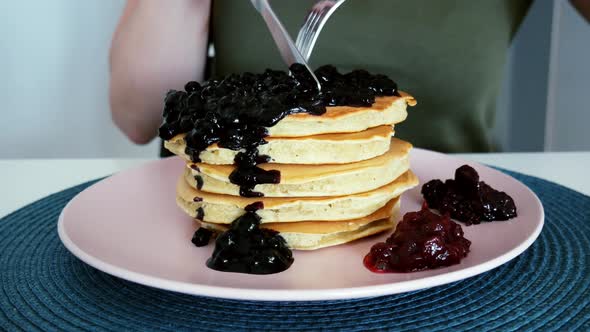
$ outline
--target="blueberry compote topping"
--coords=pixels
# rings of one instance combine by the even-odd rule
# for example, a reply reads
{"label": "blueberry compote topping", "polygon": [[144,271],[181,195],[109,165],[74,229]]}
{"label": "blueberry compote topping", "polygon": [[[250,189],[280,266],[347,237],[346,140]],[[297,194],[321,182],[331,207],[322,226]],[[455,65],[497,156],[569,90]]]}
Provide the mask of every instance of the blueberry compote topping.
{"label": "blueberry compote topping", "polygon": [[215,248],[211,258],[207,262],[208,267],[219,271],[244,273],[253,274],[269,274],[281,272],[289,268],[294,260],[292,254],[285,241],[276,231],[260,228],[260,217],[254,212],[250,211],[233,221],[229,230],[218,236],[215,242]]}
{"label": "blueberry compote topping", "polygon": [[463,237],[463,232],[460,225],[452,221],[448,215],[440,216],[423,207],[420,211],[407,213],[397,226],[395,231],[386,241],[375,244],[364,258],[363,264],[373,272],[410,272],[458,264],[462,258],[468,254],[471,242]]}
{"label": "blueberry compote topping", "polygon": [[507,220],[517,216],[517,212],[515,204],[512,198],[504,192],[498,191],[494,189],[484,182],[479,180],[479,175],[473,168],[467,165],[463,165],[455,171],[455,179],[447,179],[444,183],[440,180],[432,180],[423,185],[421,192],[429,208],[437,209],[442,213],[449,213],[452,218],[463,222],[467,225],[478,224],[482,221]]}
{"label": "blueberry compote topping", "polygon": [[199,207],[196,211],[196,217],[194,217],[198,220],[201,220],[201,222],[204,218],[204,209],[201,207]]}
{"label": "blueberry compote topping", "polygon": [[287,115],[297,113],[306,113],[317,115],[325,114],[326,106],[346,105],[351,106],[371,106],[377,96],[399,96],[396,83],[383,75],[372,75],[363,70],[356,70],[346,74],[340,74],[335,67],[329,65],[318,68],[315,72],[322,85],[322,93],[318,91],[314,81],[302,64],[295,64],[290,67],[291,75],[282,71],[267,70],[261,74],[244,73],[240,75],[232,74],[220,80],[215,79],[207,81],[202,85],[196,82],[187,83],[184,91],[169,91],[165,99],[164,122],[159,129],[159,136],[166,141],[178,134],[185,133],[186,153],[193,162],[198,162],[200,153],[210,145],[216,143],[221,147],[241,152],[235,158],[236,168],[229,178],[231,182],[240,186],[240,195],[250,197],[263,195],[252,190],[256,184],[280,182],[280,174],[276,171],[265,171],[256,165],[269,161],[267,157],[258,155],[258,146],[266,144],[267,128],[273,126]]}
{"label": "blueberry compote topping", "polygon": [[197,189],[200,190],[202,189],[204,183],[203,180],[202,176],[198,175],[197,175],[193,178],[195,178]]}
{"label": "blueberry compote topping", "polygon": [[248,150],[245,152],[239,152],[234,159],[237,168],[230,174],[229,179],[231,183],[240,185],[240,196],[251,197],[260,197],[264,194],[253,191],[254,187],[258,184],[268,183],[275,184],[280,183],[280,172],[277,170],[265,170],[255,165],[266,162],[270,159],[266,156],[261,156],[257,154],[257,150]]}
{"label": "blueberry compote topping", "polygon": [[206,246],[209,242],[210,238],[212,237],[214,233],[212,231],[202,227],[200,227],[194,234],[191,241],[195,246],[199,247]]}

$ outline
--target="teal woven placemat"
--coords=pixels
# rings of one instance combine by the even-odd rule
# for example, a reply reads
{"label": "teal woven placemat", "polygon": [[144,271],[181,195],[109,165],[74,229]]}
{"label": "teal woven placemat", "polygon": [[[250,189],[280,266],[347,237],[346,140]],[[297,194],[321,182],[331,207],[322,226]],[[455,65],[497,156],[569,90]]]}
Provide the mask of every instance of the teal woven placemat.
{"label": "teal woven placemat", "polygon": [[132,283],[101,272],[83,263],[68,252],[58,239],[56,226],[59,213],[68,201],[92,183],[86,183],[49,196],[0,219],[0,276],[2,292],[0,296],[0,328],[5,330],[46,331],[60,331],[213,330],[217,331],[260,330],[286,331],[337,330],[365,331],[372,330],[424,330],[428,331],[469,330],[477,331],[522,330],[590,331],[590,201],[589,197],[548,181],[512,172],[506,172],[528,185],[541,198],[546,214],[545,226],[538,240],[518,258],[489,272],[458,282],[426,290],[375,298],[338,301],[310,302],[255,302],[214,299],[168,292]]}

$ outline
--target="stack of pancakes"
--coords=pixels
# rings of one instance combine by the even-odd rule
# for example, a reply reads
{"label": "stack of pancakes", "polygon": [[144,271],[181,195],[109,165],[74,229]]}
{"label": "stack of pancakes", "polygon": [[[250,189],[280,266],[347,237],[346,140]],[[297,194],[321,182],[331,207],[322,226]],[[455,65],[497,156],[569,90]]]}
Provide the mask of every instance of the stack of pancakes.
{"label": "stack of pancakes", "polygon": [[234,158],[238,152],[213,144],[199,154],[202,162],[192,163],[185,153],[184,134],[178,135],[165,142],[165,146],[171,151],[187,160],[187,166],[177,185],[177,203],[186,213],[200,221],[202,227],[222,232],[250,206],[263,207],[256,212],[261,218],[261,227],[276,230],[283,236],[291,249],[316,249],[343,243],[393,228],[400,205],[400,194],[418,184],[418,178],[410,171],[409,156],[411,144],[393,137],[394,125],[403,121],[407,115],[407,105],[414,106],[416,102],[413,97],[402,92],[401,96],[378,97],[372,107],[350,107],[346,106],[328,107],[325,114],[318,116],[302,113],[289,115],[268,130],[267,144],[259,145],[259,154],[270,156],[270,162],[259,166],[266,170],[278,170],[280,174],[280,184],[259,184],[253,190],[262,193],[263,197],[239,197],[240,188],[229,181],[229,176],[234,169]]}

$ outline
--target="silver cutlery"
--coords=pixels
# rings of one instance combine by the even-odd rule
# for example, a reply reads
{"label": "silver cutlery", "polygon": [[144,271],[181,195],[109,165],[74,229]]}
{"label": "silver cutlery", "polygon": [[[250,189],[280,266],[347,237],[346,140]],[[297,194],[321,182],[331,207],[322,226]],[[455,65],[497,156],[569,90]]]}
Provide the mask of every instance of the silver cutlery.
{"label": "silver cutlery", "polygon": [[303,24],[299,31],[295,44],[296,47],[305,60],[305,61],[309,60],[312,51],[320,32],[329,18],[345,0],[320,0],[315,3],[310,11],[307,15]]}
{"label": "silver cutlery", "polygon": [[286,30],[270,6],[267,0],[251,0],[252,4],[261,15],[267,25],[283,59],[289,67],[290,66],[295,63],[300,63],[304,65],[315,81],[319,90],[321,90],[321,86],[317,78],[313,72],[309,67],[305,58],[301,54],[297,48]]}

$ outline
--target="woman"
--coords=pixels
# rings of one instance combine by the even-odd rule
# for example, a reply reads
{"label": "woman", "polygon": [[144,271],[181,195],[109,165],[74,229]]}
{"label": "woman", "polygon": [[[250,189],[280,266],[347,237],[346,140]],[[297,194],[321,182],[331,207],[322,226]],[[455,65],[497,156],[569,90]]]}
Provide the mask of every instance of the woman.
{"label": "woman", "polygon": [[[360,68],[387,75],[397,82],[401,90],[409,92],[417,98],[419,105],[411,109],[408,120],[396,127],[396,135],[411,142],[416,146],[445,152],[490,151],[494,148],[490,133],[493,125],[496,99],[500,85],[508,47],[530,4],[530,0],[446,1],[356,1],[348,0],[336,11],[322,31],[310,60],[310,66],[333,64],[342,71]],[[129,0],[114,37],[111,52],[111,107],[114,121],[132,141],[142,144],[154,138],[161,120],[162,102],[165,92],[170,89],[181,89],[188,80],[201,81],[211,74],[218,76],[248,71],[260,72],[267,68],[286,69],[264,22],[248,0],[182,0],[167,2],[155,0]],[[294,37],[312,1],[272,1],[272,7]],[[215,46],[215,61],[206,57],[209,42]]]}

